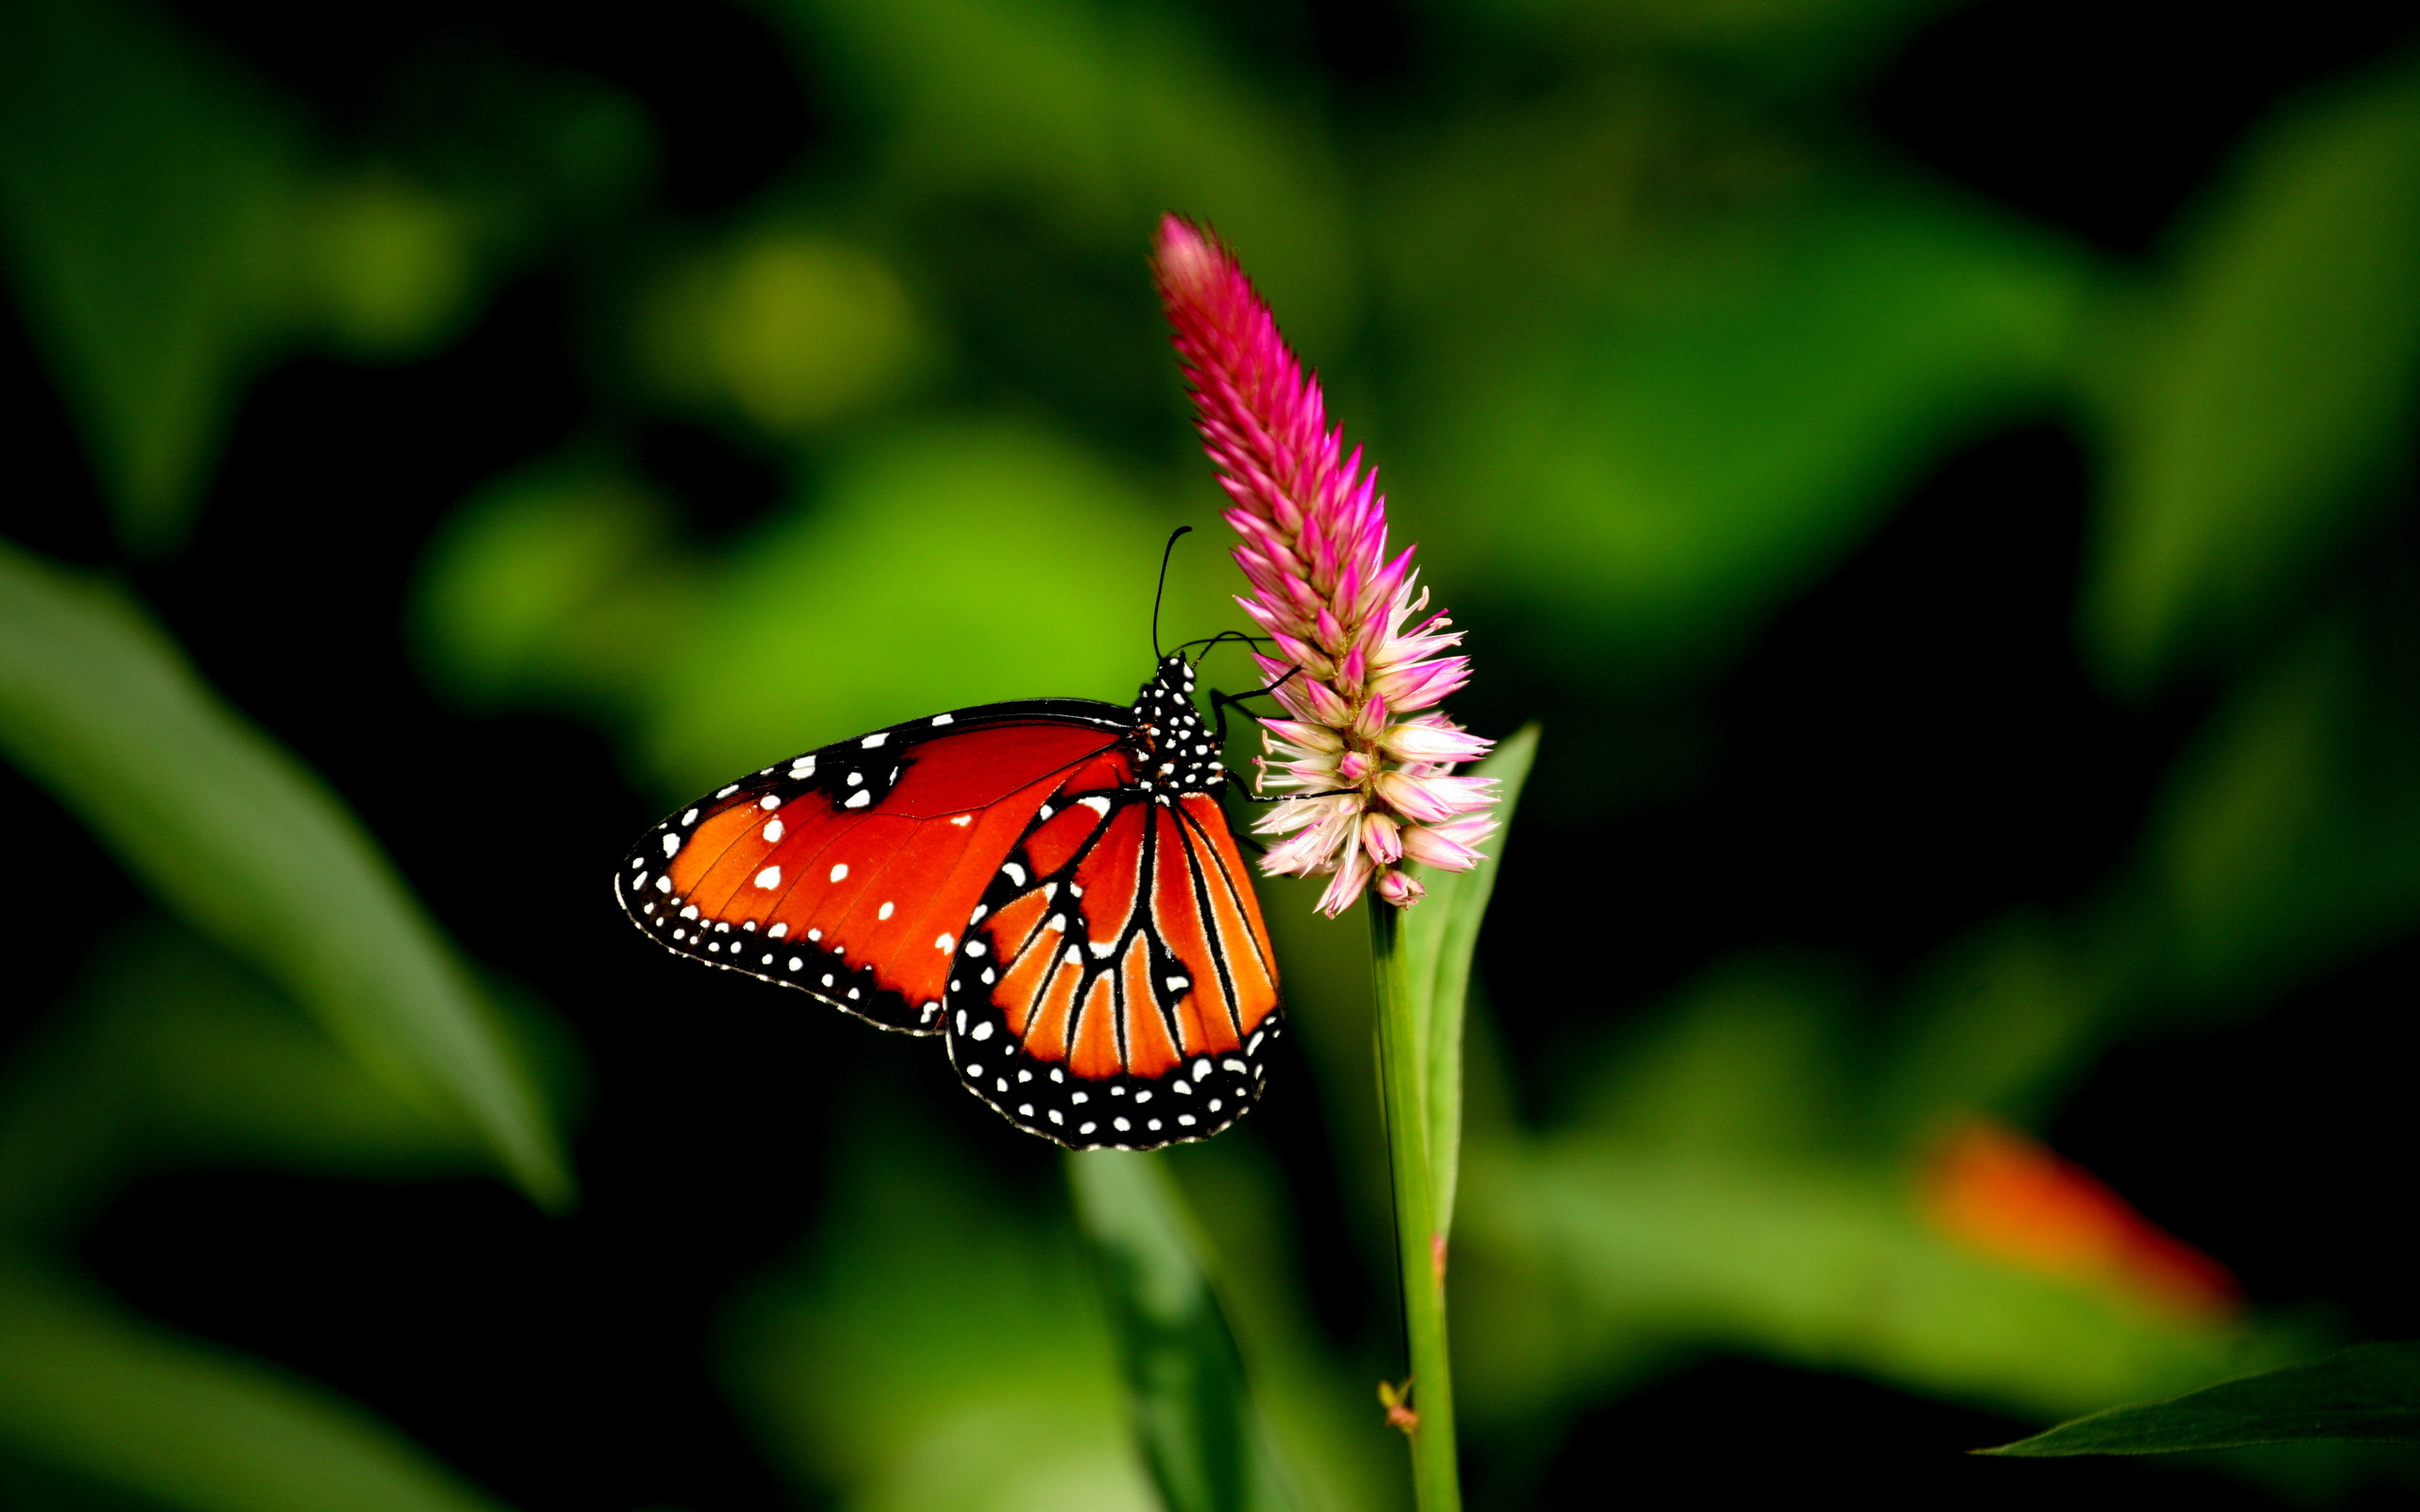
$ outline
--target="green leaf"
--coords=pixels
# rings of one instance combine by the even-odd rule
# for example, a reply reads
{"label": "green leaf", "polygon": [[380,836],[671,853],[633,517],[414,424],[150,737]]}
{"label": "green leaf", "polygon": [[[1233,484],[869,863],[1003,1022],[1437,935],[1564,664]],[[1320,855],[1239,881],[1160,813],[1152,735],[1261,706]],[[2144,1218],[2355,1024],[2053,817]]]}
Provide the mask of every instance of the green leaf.
{"label": "green leaf", "polygon": [[78,421],[125,540],[143,551],[165,550],[181,537],[245,375],[299,323],[305,187],[302,129],[228,62],[147,10],[110,0],[18,0],[0,9],[0,238],[27,318]]}
{"label": "green leaf", "polygon": [[1645,208],[1613,210],[1564,185],[1620,181],[1641,150],[1678,150],[1678,144],[1634,143],[1631,125],[1547,118],[1473,136],[1422,185],[1379,247],[1414,276],[1430,313],[1409,335],[1394,384],[1405,406],[1392,428],[1430,506],[1401,520],[1436,563],[1452,563],[1451,600],[1469,609],[1481,594],[1530,631],[1530,653],[1591,681],[1651,679],[1723,650],[1875,527],[1922,472],[1963,439],[2036,410],[2067,382],[2068,350],[2096,272],[2077,249],[1999,216],[1885,183],[1828,182],[1689,226],[1660,229]]}
{"label": "green leaf", "polygon": [[2407,446],[2420,353],[2420,81],[2406,72],[2287,112],[2263,133],[2233,191],[2187,248],[2134,393],[2118,401],[2116,461],[2086,620],[2105,664],[2122,680],[2141,684],[2187,653],[2239,646],[2274,618],[2324,556],[2375,505]]}
{"label": "green leaf", "polygon": [[1495,815],[1502,826],[1480,864],[1464,873],[1424,867],[1413,868],[1427,891],[1422,902],[1403,916],[1403,940],[1415,1013],[1423,1016],[1427,1153],[1435,1232],[1449,1234],[1457,1188],[1461,1128],[1463,1027],[1474,950],[1490,899],[1517,799],[1535,755],[1540,729],[1534,722],[1504,740],[1471,774],[1500,781]]}
{"label": "green leaf", "polygon": [[357,1408],[261,1366],[178,1337],[118,1313],[95,1297],[20,1262],[0,1257],[0,1444],[12,1453],[134,1493],[158,1504],[201,1512],[495,1512],[498,1503],[463,1483],[389,1428]]}
{"label": "green leaf", "polygon": [[1233,1333],[1203,1267],[1200,1248],[1159,1157],[1108,1150],[1071,1154],[1066,1164],[1080,1223],[1092,1247],[1118,1341],[1132,1413],[1144,1453],[1168,1512],[1230,1512],[1291,1504],[1256,1417]]}
{"label": "green leaf", "polygon": [[[1147,665],[1153,578],[1167,527],[1150,499],[1083,451],[1036,428],[1012,423],[949,421],[881,438],[838,466],[825,495],[769,523],[739,550],[693,619],[690,637],[660,663],[644,745],[670,792],[694,791],[813,745],[896,720],[994,699],[1065,695],[1128,701]],[[1236,619],[1222,588],[1233,569],[1212,551],[1180,552],[1171,567],[1164,625],[1190,639]],[[878,647],[865,642],[866,626],[886,627]]]}
{"label": "green leaf", "polygon": [[2066,1422],[2029,1438],[1978,1452],[2026,1457],[2175,1452],[2307,1440],[2420,1442],[2420,1341],[2358,1345],[2324,1360],[2227,1382],[2166,1400],[2113,1408]]}
{"label": "green leaf", "polygon": [[867,1512],[1021,1512],[1065,1507],[1147,1512],[1154,1499],[1125,1418],[1115,1353],[1079,1242],[1055,1208],[1044,1211],[967,1164],[966,1152],[927,1128],[918,1106],[903,1057],[868,1061],[839,1119],[829,1195],[811,1245],[744,1295],[724,1324],[735,1394],[760,1426],[768,1450],[815,1502]]}
{"label": "green leaf", "polygon": [[433,1177],[475,1175],[482,1154],[458,1119],[433,1119],[369,1071],[269,985],[175,922],[147,913],[106,937],[61,1010],[9,1060],[0,1091],[0,1231],[69,1232],[130,1180],[154,1172],[203,1164],[266,1166],[336,1177]]}
{"label": "green leaf", "polygon": [[0,749],[79,816],[164,903],[231,952],[252,964],[314,1013],[341,1045],[411,1100],[467,1123],[527,1192],[549,1208],[569,1202],[572,1191],[559,1143],[534,1093],[451,949],[366,833],[314,775],[221,703],[160,630],[125,596],[0,543]]}

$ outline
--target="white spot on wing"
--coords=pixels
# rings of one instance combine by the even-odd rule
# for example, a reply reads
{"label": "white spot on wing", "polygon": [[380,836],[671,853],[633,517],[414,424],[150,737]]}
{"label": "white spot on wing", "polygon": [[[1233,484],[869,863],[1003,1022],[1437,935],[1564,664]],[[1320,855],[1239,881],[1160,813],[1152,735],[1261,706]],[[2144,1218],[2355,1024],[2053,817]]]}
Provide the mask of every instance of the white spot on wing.
{"label": "white spot on wing", "polygon": [[930,722],[934,727],[946,726],[953,723],[953,715],[946,713],[942,713],[932,718]]}
{"label": "white spot on wing", "polygon": [[726,786],[716,793],[715,798],[718,799],[727,797],[736,791],[738,784],[735,783]]}
{"label": "white spot on wing", "polygon": [[829,881],[836,884],[845,879],[850,871],[847,863],[838,863],[832,868],[829,874]]}
{"label": "white spot on wing", "polygon": [[861,741],[861,747],[870,749],[881,747],[887,741],[888,735],[887,731],[873,733],[865,737]]}
{"label": "white spot on wing", "polygon": [[773,819],[766,825],[763,832],[763,837],[769,844],[779,843],[785,833],[785,822],[779,819]]}
{"label": "white spot on wing", "polygon": [[1023,886],[1028,877],[1023,868],[1015,862],[1009,862],[1002,867],[1001,873],[1009,878],[1014,885]]}
{"label": "white spot on wing", "polygon": [[994,1025],[988,1020],[975,1025],[971,1033],[971,1038],[977,1041],[989,1040],[994,1031]]}
{"label": "white spot on wing", "polygon": [[1096,795],[1086,797],[1078,800],[1081,806],[1092,808],[1099,816],[1106,817],[1111,805],[1106,798]]}
{"label": "white spot on wing", "polygon": [[760,807],[767,811],[778,809],[782,804],[782,799],[777,796],[769,794],[760,799]]}
{"label": "white spot on wing", "polygon": [[780,885],[782,874],[779,867],[766,867],[754,877],[754,885],[761,889],[772,889]]}
{"label": "white spot on wing", "polygon": [[954,949],[956,941],[952,935],[944,933],[936,938],[935,945],[936,949],[945,954]]}
{"label": "white spot on wing", "polygon": [[953,827],[965,827],[971,824],[975,816],[971,814],[955,816],[948,821]]}
{"label": "white spot on wing", "polygon": [[878,919],[887,919],[893,916],[895,909],[894,902],[886,901],[880,907],[877,914]]}
{"label": "white spot on wing", "polygon": [[872,797],[871,790],[859,789],[845,802],[844,807],[851,809],[863,808],[870,803]]}
{"label": "white spot on wing", "polygon": [[665,853],[667,858],[676,854],[681,848],[682,841],[678,835],[666,833],[664,836],[663,841]]}

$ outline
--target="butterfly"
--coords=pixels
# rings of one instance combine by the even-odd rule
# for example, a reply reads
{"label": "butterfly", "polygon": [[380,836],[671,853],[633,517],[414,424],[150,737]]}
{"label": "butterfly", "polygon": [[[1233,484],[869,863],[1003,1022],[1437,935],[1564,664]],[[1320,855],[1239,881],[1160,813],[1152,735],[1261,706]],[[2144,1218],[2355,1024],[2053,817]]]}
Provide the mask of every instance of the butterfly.
{"label": "butterfly", "polygon": [[625,859],[614,882],[621,907],[644,934],[678,954],[795,988],[888,1029],[942,1036],[961,1083],[1017,1126],[1067,1146],[1143,1149],[1218,1134],[1257,1101],[1280,1024],[1276,968],[1264,919],[1217,796],[1230,780],[1193,698],[1195,669],[1180,652],[1163,656],[1132,707],[1064,697],[997,703],[932,715],[806,752],[718,789],[657,824]]}

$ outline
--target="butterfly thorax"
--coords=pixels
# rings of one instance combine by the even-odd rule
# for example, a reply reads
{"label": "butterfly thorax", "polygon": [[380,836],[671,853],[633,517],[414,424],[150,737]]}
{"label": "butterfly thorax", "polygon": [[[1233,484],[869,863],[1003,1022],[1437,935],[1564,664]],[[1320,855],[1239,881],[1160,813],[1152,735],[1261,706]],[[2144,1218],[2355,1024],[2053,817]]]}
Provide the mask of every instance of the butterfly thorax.
{"label": "butterfly thorax", "polygon": [[1178,797],[1217,792],[1227,780],[1213,735],[1193,703],[1194,670],[1181,654],[1163,657],[1154,679],[1143,686],[1131,711],[1136,728],[1128,740],[1140,774],[1140,787],[1154,794]]}

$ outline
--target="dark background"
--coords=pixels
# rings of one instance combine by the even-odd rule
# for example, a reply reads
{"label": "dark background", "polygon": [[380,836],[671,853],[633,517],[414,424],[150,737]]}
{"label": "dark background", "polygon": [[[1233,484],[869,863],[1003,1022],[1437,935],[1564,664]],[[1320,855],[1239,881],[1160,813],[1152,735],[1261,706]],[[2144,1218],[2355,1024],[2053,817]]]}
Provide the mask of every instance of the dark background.
{"label": "dark background", "polygon": [[[846,414],[788,438],[653,396],[603,354],[605,316],[665,247],[702,246],[777,201],[840,205],[881,170],[880,120],[849,79],[818,75],[776,19],[738,6],[359,5],[308,15],[244,3],[190,3],[164,13],[293,104],[326,161],[393,160],[443,184],[450,153],[500,174],[516,79],[600,80],[648,123],[654,162],[645,188],[607,211],[570,210],[492,259],[458,326],[420,350],[372,359],[295,344],[256,365],[174,547],[129,547],[20,291],[0,328],[10,540],[116,576],[151,607],[212,684],[341,792],[471,957],[548,1005],[583,1064],[577,1213],[555,1220],[484,1179],[380,1181],[216,1168],[143,1175],[108,1200],[72,1252],[132,1309],[325,1382],[514,1506],[751,1508],[849,1499],[845,1479],[804,1484],[733,1391],[721,1323],[732,1293],[779,1263],[830,1208],[833,1155],[921,1123],[1008,1206],[1057,1211],[1056,1152],[1010,1137],[900,1042],[643,949],[607,905],[604,870],[679,790],[634,751],[631,716],[536,696],[465,697],[414,631],[410,607],[446,522],[497,475],[596,438],[670,510],[685,551],[741,550],[846,450]],[[2149,688],[2116,686],[2080,644],[2079,604],[2112,471],[2108,429],[2067,399],[2034,395],[1916,447],[1864,527],[1669,676],[1579,677],[1501,592],[1431,554],[1480,669],[1456,712],[1488,734],[1542,719],[1547,741],[1480,950],[1516,1118],[1549,1127],[1584,1101],[1576,1065],[1737,951],[1812,953],[1856,985],[1843,1019],[1855,1066],[1884,1059],[1902,983],[1987,916],[2088,908],[2155,821],[2173,773],[2234,687],[2233,663],[2206,659]],[[1948,5],[1726,53],[1616,21],[1482,19],[1444,7],[1269,3],[1193,16],[1236,76],[1303,107],[1367,179],[1420,122],[1469,120],[1568,88],[1571,73],[1651,74],[1820,157],[1873,164],[2043,230],[2126,284],[2169,266],[2248,140],[2306,90],[2401,57],[2414,17],[2401,6]],[[2414,1129],[2401,1051],[2420,963],[2406,921],[2220,1007],[2162,1009],[2113,1031],[2016,1120],[2239,1278],[2256,1314],[2334,1336],[2415,1332],[2400,1222]],[[2204,1505],[2388,1504],[2388,1471],[1970,1461],[1960,1452],[2027,1431],[2018,1407],[1768,1356],[1739,1337],[1677,1338],[1615,1387],[1571,1388],[1517,1432],[1476,1418],[1468,1454],[1482,1506],[1771,1498],[1825,1486],[1876,1505],[2093,1503],[2189,1495]],[[1007,406],[1182,469],[1184,421],[1139,274],[1147,220],[1092,265],[1049,267],[1054,233],[1004,189],[940,231],[893,205],[884,236],[925,237],[936,321],[959,354],[919,403]],[[49,796],[11,774],[12,1043],[146,908],[140,889]],[[1392,1307],[1374,1286],[1334,1124],[1352,1116],[1304,1062],[1253,1123],[1277,1178],[1322,1347],[1383,1363]],[[1339,370],[1335,413],[1379,446],[1414,426],[1385,374],[1418,308],[1381,301],[1313,362]],[[2395,500],[2296,592],[2386,599],[2411,530]],[[1054,338],[1083,348],[1062,380],[1045,374]],[[1444,473],[1411,448],[1393,487]],[[1576,991],[1571,940],[1600,941]],[[1149,391],[1091,397],[1131,369]],[[1849,56],[1810,80],[1796,55]]]}

